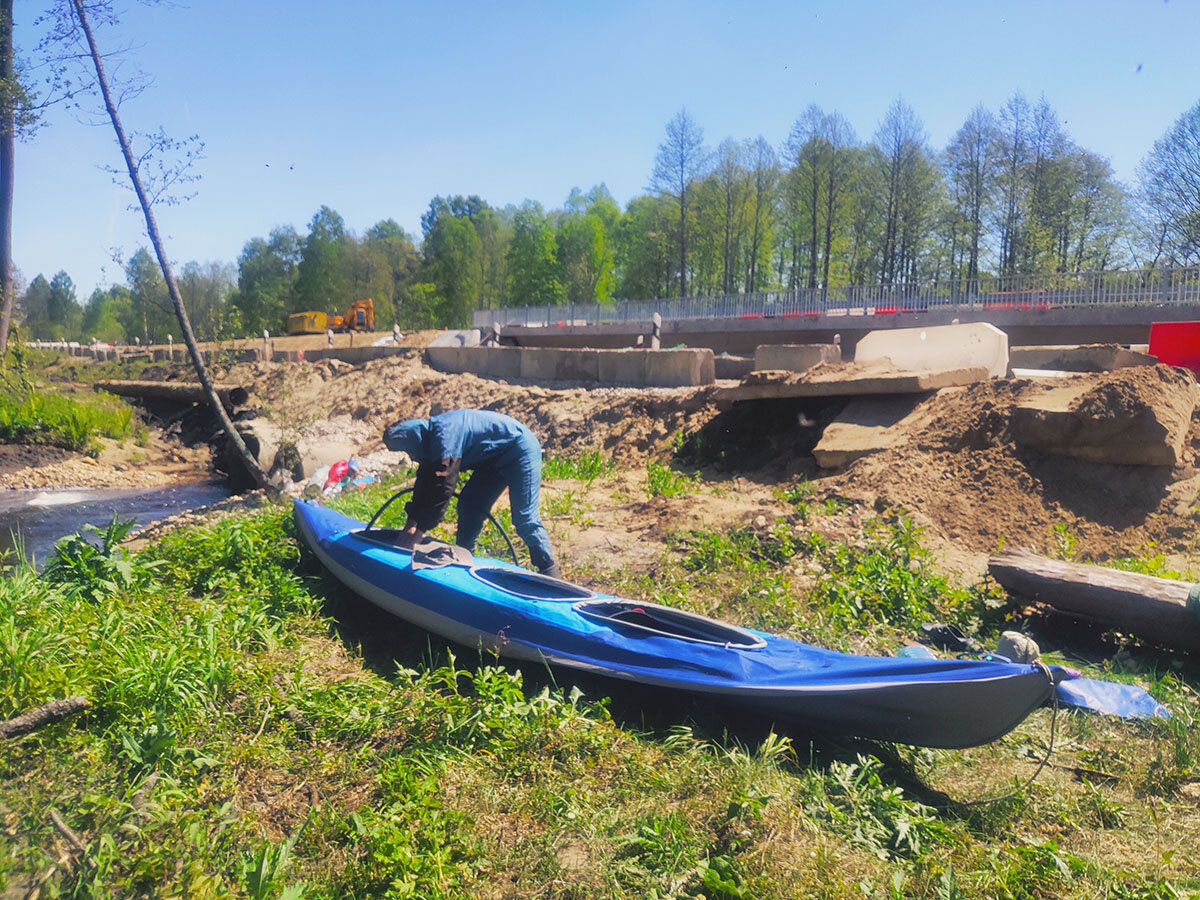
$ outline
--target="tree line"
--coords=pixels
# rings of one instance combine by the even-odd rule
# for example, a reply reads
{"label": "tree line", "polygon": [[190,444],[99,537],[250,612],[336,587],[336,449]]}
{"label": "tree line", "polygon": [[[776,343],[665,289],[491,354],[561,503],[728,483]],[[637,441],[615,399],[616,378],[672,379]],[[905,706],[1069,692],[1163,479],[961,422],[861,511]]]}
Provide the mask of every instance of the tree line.
{"label": "tree line", "polygon": [[[871,138],[863,142],[843,115],[810,104],[778,148],[761,137],[706,144],[702,127],[683,109],[667,125],[650,173],[648,191],[621,208],[604,185],[572,192],[560,209],[547,210],[535,201],[495,208],[478,196],[434,197],[422,217],[419,239],[388,218],[357,234],[330,207],[320,207],[303,234],[289,224],[247,241],[235,265],[188,263],[179,284],[198,337],[209,339],[285,331],[288,314],[304,310],[341,311],[354,299],[373,297],[377,326],[407,329],[466,326],[473,308],[573,303],[948,279],[968,282],[983,277],[1200,263],[1200,102],[1190,109],[1151,147],[1132,186],[1119,183],[1105,157],[1076,143],[1045,96],[1033,103],[1017,92],[996,112],[977,105],[942,149],[933,148],[918,114],[900,98],[890,106]],[[96,290],[82,305],[66,272],[34,278],[19,298],[19,317],[33,337],[162,342],[172,329],[171,307],[153,257],[142,248],[124,265],[125,284]]]}

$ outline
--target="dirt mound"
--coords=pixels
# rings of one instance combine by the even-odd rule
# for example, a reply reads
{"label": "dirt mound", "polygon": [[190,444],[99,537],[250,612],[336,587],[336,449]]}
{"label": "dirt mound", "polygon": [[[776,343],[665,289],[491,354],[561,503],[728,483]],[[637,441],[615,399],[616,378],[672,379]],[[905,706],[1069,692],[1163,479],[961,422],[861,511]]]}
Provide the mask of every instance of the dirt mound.
{"label": "dirt mound", "polygon": [[552,389],[528,383],[499,381],[463,374],[444,374],[427,367],[415,356],[380,359],[361,366],[314,364],[248,365],[229,373],[233,378],[253,381],[256,397],[272,420],[286,422],[306,436],[322,429],[321,420],[345,418],[354,423],[353,432],[374,435],[362,445],[366,450],[379,443],[384,427],[400,419],[419,417],[454,408],[484,408],[506,413],[528,424],[548,452],[572,453],[591,448],[605,449],[617,459],[631,461],[669,447],[676,433],[696,430],[716,413],[709,388],[588,388],[563,385]]}
{"label": "dirt mound", "polygon": [[[1192,466],[1200,431],[1193,419],[1179,467],[1120,465],[1071,459],[1021,447],[1013,432],[1014,410],[1031,397],[1064,388],[1060,384],[1025,380],[1003,380],[943,391],[925,401],[924,425],[894,448],[856,461],[831,479],[849,492],[918,513],[945,539],[976,552],[989,552],[1002,543],[1054,551],[1056,543],[1076,540],[1075,551],[1099,559],[1143,552],[1152,542],[1165,550],[1190,553],[1195,549],[1190,512],[1200,480]],[[1080,399],[1073,411],[1090,421],[1102,423],[1142,419],[1163,393],[1190,376],[1159,366],[1080,376],[1074,388]]]}

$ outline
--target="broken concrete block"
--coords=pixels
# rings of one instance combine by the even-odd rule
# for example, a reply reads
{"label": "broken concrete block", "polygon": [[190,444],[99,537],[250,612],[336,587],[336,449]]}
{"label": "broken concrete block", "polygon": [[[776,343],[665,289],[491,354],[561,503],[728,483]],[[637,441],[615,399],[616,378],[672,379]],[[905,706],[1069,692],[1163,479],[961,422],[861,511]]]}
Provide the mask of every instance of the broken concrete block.
{"label": "broken concrete block", "polygon": [[783,370],[797,372],[803,371],[821,363],[841,361],[841,347],[835,344],[771,344],[758,346],[755,351],[754,370]]}
{"label": "broken concrete block", "polygon": [[1183,449],[1196,399],[1195,382],[1189,372],[1166,366],[1122,368],[1101,379],[1075,379],[1058,384],[1021,401],[1013,409],[1011,424],[1013,439],[1019,447],[1102,463],[1175,467],[1183,461]]}
{"label": "broken concrete block", "polygon": [[1014,373],[1018,368],[1059,370],[1074,372],[1103,372],[1131,366],[1154,365],[1159,361],[1148,353],[1125,348],[1118,344],[1092,344],[1088,345],[1056,345],[1012,347],[1009,351],[1009,361]]}
{"label": "broken concrete block", "polygon": [[825,429],[812,454],[821,468],[838,468],[860,457],[901,446],[910,432],[899,424],[911,416],[924,399],[920,396],[906,396],[854,399]]}
{"label": "broken concrete block", "polygon": [[915,394],[931,392],[943,388],[971,384],[988,379],[988,371],[982,367],[955,368],[917,371],[896,371],[880,366],[865,367],[850,364],[797,374],[777,370],[750,373],[740,386],[718,389],[715,393],[715,400],[721,404],[763,399],[779,399],[791,397],[830,397],[881,394]]}
{"label": "broken concrete block", "polygon": [[1008,337],[1004,332],[986,322],[920,328],[879,330],[870,332],[857,343],[854,359],[859,362],[888,359],[895,368],[903,370],[919,370],[939,368],[985,367],[991,377],[1005,377],[1009,364]]}

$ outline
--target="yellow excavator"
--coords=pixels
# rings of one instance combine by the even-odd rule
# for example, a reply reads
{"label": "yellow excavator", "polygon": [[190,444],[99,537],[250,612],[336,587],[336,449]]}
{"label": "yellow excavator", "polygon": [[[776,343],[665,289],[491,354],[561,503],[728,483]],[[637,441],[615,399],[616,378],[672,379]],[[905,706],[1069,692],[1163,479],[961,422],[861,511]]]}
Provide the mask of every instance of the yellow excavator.
{"label": "yellow excavator", "polygon": [[305,311],[293,314],[288,317],[288,333],[292,335],[303,334],[320,334],[327,331],[340,332],[349,332],[358,331],[369,332],[374,330],[374,321],[373,298],[353,301],[343,315],[329,314],[322,312]]}

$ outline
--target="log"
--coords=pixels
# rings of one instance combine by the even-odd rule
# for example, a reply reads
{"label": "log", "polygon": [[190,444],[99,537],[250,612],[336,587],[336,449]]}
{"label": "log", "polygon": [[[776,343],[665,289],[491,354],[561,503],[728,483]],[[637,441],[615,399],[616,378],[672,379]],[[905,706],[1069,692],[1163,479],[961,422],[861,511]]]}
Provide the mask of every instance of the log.
{"label": "log", "polygon": [[1117,570],[1095,565],[1078,564],[1042,557],[1026,551],[1013,551],[990,557],[987,571],[1005,589],[1024,598],[1046,604],[1063,613],[1098,622],[1156,644],[1192,651],[1200,650],[1200,604],[1189,602],[1189,595],[1196,586],[1185,582]]}
{"label": "log", "polygon": [[[116,395],[141,399],[146,398],[171,400],[183,403],[206,403],[207,399],[202,386],[196,382],[166,382],[143,380],[106,380],[95,383],[95,390],[103,390]],[[225,384],[214,384],[215,389],[223,405],[229,408],[244,405],[249,398],[249,391],[241,386]]]}
{"label": "log", "polygon": [[52,723],[59,721],[86,709],[90,702],[84,697],[70,697],[64,699],[51,701],[37,708],[26,712],[8,721],[0,722],[0,738],[11,738],[32,732]]}

